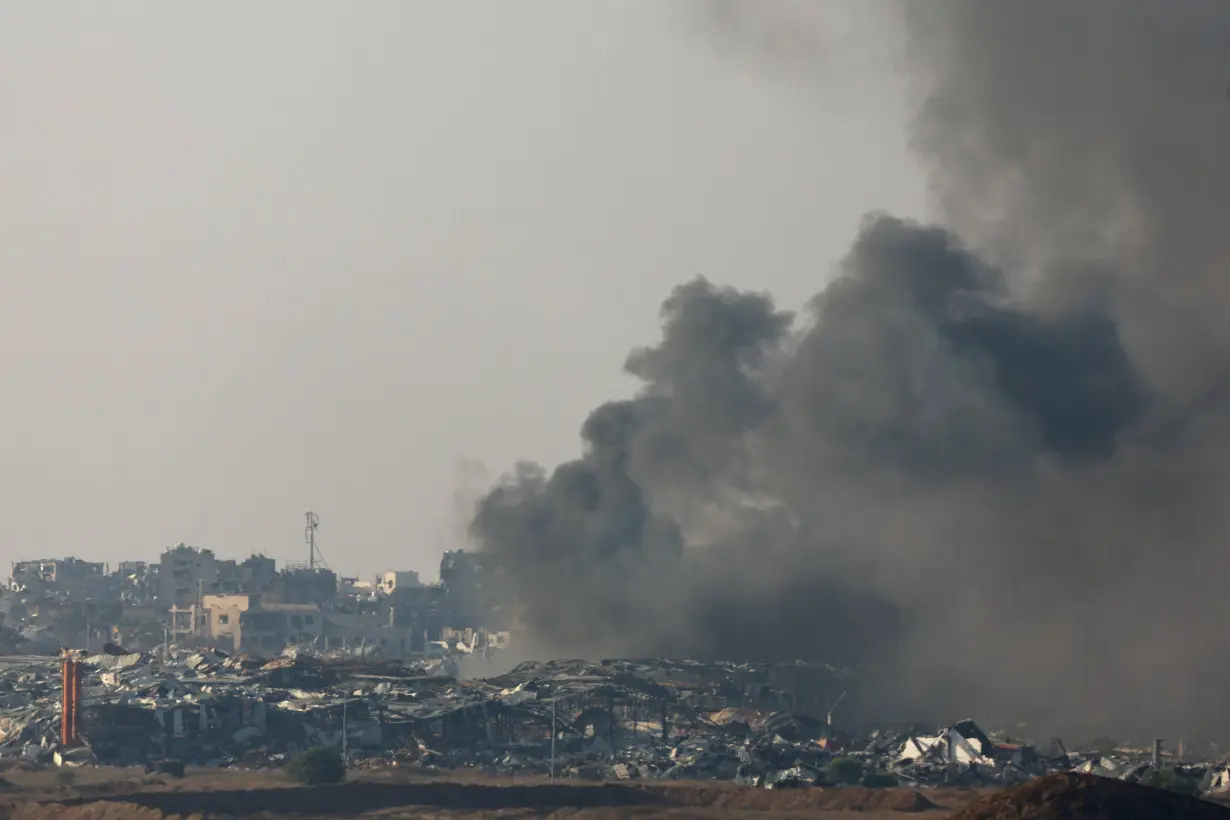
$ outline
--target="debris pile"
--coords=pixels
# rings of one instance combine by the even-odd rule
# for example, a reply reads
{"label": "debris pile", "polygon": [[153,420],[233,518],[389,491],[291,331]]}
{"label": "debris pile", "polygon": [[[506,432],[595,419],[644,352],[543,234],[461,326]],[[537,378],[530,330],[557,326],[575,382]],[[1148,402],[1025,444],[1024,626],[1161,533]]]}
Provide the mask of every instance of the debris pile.
{"label": "debris pile", "polygon": [[[339,746],[354,766],[408,765],[436,770],[475,769],[503,775],[525,773],[598,780],[711,779],[768,789],[829,785],[876,787],[1013,786],[1050,773],[1073,771],[1145,783],[1163,773],[1149,752],[1069,753],[1057,739],[1044,750],[985,730],[969,719],[938,730],[880,729],[858,740],[835,727],[832,714],[838,705],[853,712],[859,708],[856,685],[848,673],[819,664],[768,665],[656,660],[527,662],[502,675],[481,679],[459,678],[455,664],[439,659],[407,663],[292,652],[269,661],[208,650],[153,655],[117,652],[80,658],[79,748],[59,748],[61,680],[58,658],[0,658],[0,757],[60,765],[151,765],[159,761],[246,768],[277,765],[309,746]],[[1169,764],[1164,773],[1195,791],[1214,792],[1230,786],[1230,772],[1214,765]]]}
{"label": "debris pile", "polygon": [[[549,771],[554,745],[560,773],[580,773],[590,761],[614,766],[617,752],[630,757],[622,770],[628,776],[655,775],[670,769],[687,771],[689,755],[699,767],[707,765],[699,751],[673,750],[696,735],[743,736],[750,730],[745,720],[734,719],[740,700],[778,708],[798,701],[774,682],[783,670],[681,661],[525,664],[505,675],[483,680],[459,679],[455,663],[442,659],[405,663],[291,652],[269,661],[206,650],[159,654],[117,653],[80,656],[79,736],[87,749],[58,749],[62,687],[59,658],[33,656],[0,658],[0,756],[42,762],[142,765],[152,760],[179,759],[202,765],[238,766],[271,764],[312,745],[341,745],[351,757],[452,767],[484,767],[507,771]],[[795,665],[789,670],[794,677],[823,679],[833,688],[849,685],[842,673],[822,666]],[[727,709],[723,726],[708,720],[718,709]]]}

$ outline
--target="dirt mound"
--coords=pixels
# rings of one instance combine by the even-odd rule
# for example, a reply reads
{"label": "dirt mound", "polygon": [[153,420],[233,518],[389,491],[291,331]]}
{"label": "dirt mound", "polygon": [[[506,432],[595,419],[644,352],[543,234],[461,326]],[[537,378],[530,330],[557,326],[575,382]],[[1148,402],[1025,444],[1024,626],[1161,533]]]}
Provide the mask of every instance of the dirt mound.
{"label": "dirt mound", "polygon": [[[142,820],[167,817],[213,816],[242,817],[260,814],[292,816],[328,816],[345,817],[397,807],[420,806],[460,811],[487,811],[513,809],[537,810],[564,807],[624,807],[657,803],[661,799],[631,787],[612,784],[589,786],[554,785],[502,786],[437,782],[410,784],[387,784],[352,782],[333,786],[268,788],[190,792],[159,791],[131,793],[112,797],[78,798],[43,804],[45,811],[58,807],[65,813],[54,815],[75,820],[98,820],[134,816]],[[70,813],[110,806],[136,807],[147,814],[78,814]],[[40,814],[26,818],[10,814],[16,820],[32,820],[52,815]]]}
{"label": "dirt mound", "polygon": [[1040,778],[1022,786],[986,797],[966,807],[952,816],[951,820],[1230,820],[1230,809],[1151,787],[1093,776],[1069,773]]}
{"label": "dirt mound", "polygon": [[100,801],[73,806],[65,806],[59,803],[26,803],[15,806],[6,816],[6,820],[197,820],[200,815],[182,819],[178,816],[168,816],[156,809],[123,802]]}
{"label": "dirt mound", "polygon": [[836,811],[875,814],[923,812],[937,807],[919,792],[907,789],[815,788],[761,790],[710,784],[624,784],[578,785],[573,784],[495,785],[440,781],[412,783],[352,782],[334,786],[261,788],[200,791],[131,791],[125,794],[96,794],[39,803],[17,803],[9,814],[0,810],[0,820],[165,820],[197,817],[350,817],[411,807],[442,815],[533,812],[542,814],[585,815],[609,813],[611,817],[692,811],[697,816],[720,816],[726,814]]}
{"label": "dirt mound", "polygon": [[918,791],[906,789],[872,789],[856,787],[826,788],[776,789],[770,790],[708,785],[645,786],[645,792],[654,795],[663,802],[679,806],[741,811],[787,811],[918,812],[938,808]]}
{"label": "dirt mound", "polygon": [[927,811],[938,807],[917,790],[903,789],[872,789],[853,787],[818,790],[828,799],[819,801],[817,808],[830,811],[879,812],[891,811],[907,813]]}
{"label": "dirt mound", "polygon": [[935,804],[916,790],[894,790],[886,793],[890,796],[879,805],[879,809],[888,809],[900,812],[920,812],[938,808]]}

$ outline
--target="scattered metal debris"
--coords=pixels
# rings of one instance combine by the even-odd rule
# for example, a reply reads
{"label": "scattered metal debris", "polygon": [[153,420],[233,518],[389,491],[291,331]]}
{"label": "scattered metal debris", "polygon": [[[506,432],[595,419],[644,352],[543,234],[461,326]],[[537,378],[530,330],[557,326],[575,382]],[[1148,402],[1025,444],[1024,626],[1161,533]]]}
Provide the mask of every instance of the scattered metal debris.
{"label": "scattered metal debris", "polygon": [[[78,658],[81,675],[77,748],[61,746],[62,679],[59,659],[33,656],[0,658],[0,755],[35,765],[143,765],[152,771],[179,772],[185,764],[252,768],[279,764],[299,751],[315,745],[341,746],[353,766],[408,765],[442,770],[473,768],[508,775],[527,773],[594,779],[717,779],[768,789],[860,784],[869,786],[1012,785],[1049,773],[1068,770],[1141,781],[1156,769],[1149,751],[1071,755],[1057,739],[1045,751],[984,732],[972,719],[936,731],[878,731],[857,742],[831,725],[831,708],[855,688],[845,673],[816,663],[776,666],[663,660],[527,663],[495,678],[468,680],[457,677],[455,665],[439,659],[406,664],[291,652],[269,661],[200,649],[156,655],[114,652]],[[1207,791],[1230,789],[1230,772],[1215,765],[1169,766]],[[812,699],[799,697],[790,684],[803,682]]]}

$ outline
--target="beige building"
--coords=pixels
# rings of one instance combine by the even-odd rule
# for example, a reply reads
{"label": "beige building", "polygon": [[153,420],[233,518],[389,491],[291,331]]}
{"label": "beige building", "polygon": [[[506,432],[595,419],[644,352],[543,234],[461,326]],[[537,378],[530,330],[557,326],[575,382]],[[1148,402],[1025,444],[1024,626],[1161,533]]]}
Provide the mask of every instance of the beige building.
{"label": "beige building", "polygon": [[412,571],[387,571],[380,574],[377,579],[381,593],[391,596],[396,590],[423,586],[420,580],[418,572]]}
{"label": "beige building", "polygon": [[317,642],[323,633],[323,620],[319,607],[313,604],[263,604],[259,596],[239,595],[208,595],[203,598],[209,637],[220,649],[266,656],[279,654],[286,646]]}
{"label": "beige building", "polygon": [[202,600],[206,615],[207,634],[210,639],[219,649],[237,651],[241,643],[240,621],[242,613],[260,605],[258,596],[238,595],[205,595]]}

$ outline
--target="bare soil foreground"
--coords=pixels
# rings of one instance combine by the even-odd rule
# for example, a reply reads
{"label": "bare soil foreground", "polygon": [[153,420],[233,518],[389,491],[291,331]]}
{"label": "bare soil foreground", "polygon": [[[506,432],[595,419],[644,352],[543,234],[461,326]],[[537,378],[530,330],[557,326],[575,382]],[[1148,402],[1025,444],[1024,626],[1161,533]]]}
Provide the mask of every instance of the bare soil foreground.
{"label": "bare soil foreground", "polygon": [[1038,779],[1020,787],[984,797],[953,815],[952,820],[1095,820],[1230,820],[1230,809],[1221,805],[1131,783],[1078,774],[1063,774]]}
{"label": "bare soil foreground", "polygon": [[857,788],[759,790],[707,783],[654,783],[554,784],[538,780],[503,780],[476,776],[432,779],[402,771],[364,772],[342,785],[310,788],[288,785],[274,772],[191,772],[182,779],[155,777],[122,770],[77,770],[70,785],[54,772],[9,772],[0,799],[0,820],[252,820],[339,818],[565,818],[583,820],[630,817],[711,818],[760,818],[786,816],[871,820],[917,816],[922,820],[1073,820],[1159,818],[1182,820],[1230,820],[1230,809],[1123,783],[1073,776],[1048,777],[1016,790],[992,794],[960,789],[916,791],[905,789],[873,790]]}

